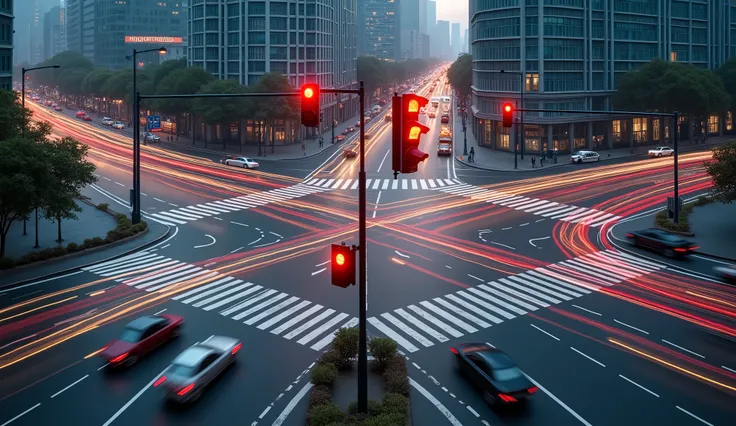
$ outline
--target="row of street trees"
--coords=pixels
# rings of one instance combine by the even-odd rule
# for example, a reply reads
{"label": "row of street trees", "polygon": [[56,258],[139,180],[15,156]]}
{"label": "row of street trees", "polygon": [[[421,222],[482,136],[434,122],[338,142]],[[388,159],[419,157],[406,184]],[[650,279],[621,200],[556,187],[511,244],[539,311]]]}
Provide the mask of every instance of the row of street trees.
{"label": "row of street trees", "polygon": [[31,110],[21,108],[20,94],[12,91],[0,90],[0,260],[4,257],[7,236],[11,226],[14,222],[29,218],[34,210],[38,209],[42,217],[57,221],[60,233],[60,224],[62,219],[75,219],[80,209],[76,202],[82,188],[95,181],[94,172],[95,166],[86,160],[88,147],[70,138],[54,139],[50,137],[51,127],[49,123],[36,123],[31,118]]}
{"label": "row of street trees", "polygon": [[368,56],[362,56],[357,58],[357,79],[364,82],[365,91],[369,95],[368,99],[369,103],[374,99],[370,96],[380,96],[379,94],[384,92],[401,84],[410,78],[419,75],[440,62],[438,59],[410,59],[403,62],[391,62]]}

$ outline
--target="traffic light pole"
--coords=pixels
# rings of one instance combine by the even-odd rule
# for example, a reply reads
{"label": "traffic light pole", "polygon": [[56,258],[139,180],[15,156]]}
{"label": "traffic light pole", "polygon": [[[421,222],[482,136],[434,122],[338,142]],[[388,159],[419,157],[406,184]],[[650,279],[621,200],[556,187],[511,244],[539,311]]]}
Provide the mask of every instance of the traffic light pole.
{"label": "traffic light pole", "polygon": [[358,366],[358,412],[367,413],[368,396],[367,391],[367,320],[367,281],[366,220],[366,182],[365,159],[365,124],[364,109],[364,84],[361,80],[359,90],[360,116],[360,161],[359,184],[359,278],[358,282],[359,292],[359,343]]}

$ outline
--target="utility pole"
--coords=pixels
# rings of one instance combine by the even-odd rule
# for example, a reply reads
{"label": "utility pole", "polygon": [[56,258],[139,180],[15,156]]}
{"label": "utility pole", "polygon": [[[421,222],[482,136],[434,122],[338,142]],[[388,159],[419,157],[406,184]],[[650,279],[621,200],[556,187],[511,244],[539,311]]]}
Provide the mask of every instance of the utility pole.
{"label": "utility pole", "polygon": [[365,108],[364,101],[365,91],[363,82],[361,80],[359,90],[360,116],[360,161],[359,184],[359,277],[358,285],[359,289],[359,343],[358,366],[358,412],[367,413],[368,398],[367,331],[367,263],[366,210],[366,182],[365,159],[365,118],[363,112]]}

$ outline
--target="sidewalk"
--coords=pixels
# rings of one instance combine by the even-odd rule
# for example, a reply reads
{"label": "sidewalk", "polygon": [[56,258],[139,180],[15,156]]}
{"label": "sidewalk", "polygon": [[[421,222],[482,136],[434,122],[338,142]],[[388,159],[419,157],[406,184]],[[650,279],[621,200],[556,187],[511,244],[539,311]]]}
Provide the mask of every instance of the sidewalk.
{"label": "sidewalk", "polygon": [[[456,161],[470,167],[494,171],[526,172],[533,171],[539,171],[553,167],[561,167],[571,164],[569,154],[559,154],[555,164],[553,159],[545,158],[544,167],[540,166],[540,156],[538,152],[533,155],[525,153],[522,160],[520,151],[517,156],[517,169],[514,169],[514,153],[498,150],[494,150],[488,147],[479,146],[472,132],[468,128],[467,135],[467,148],[469,153],[472,146],[475,152],[474,162],[470,163],[464,152],[464,144],[462,128],[462,120],[460,116],[455,116],[453,138],[454,136],[454,154]],[[621,148],[597,151],[601,157],[600,162],[627,157],[645,157],[654,145],[634,147],[633,151],[629,148]],[[708,139],[706,144],[696,144],[689,141],[681,141],[679,147],[681,153],[704,149],[727,143],[733,140],[733,137],[724,136],[722,137],[712,137]],[[531,158],[535,157],[536,167],[532,167]]]}
{"label": "sidewalk", "polygon": [[711,203],[694,208],[688,219],[692,232],[695,236],[689,239],[700,246],[699,253],[706,255],[725,259],[736,262],[736,221],[732,218],[736,217],[736,204]]}
{"label": "sidewalk", "polygon": [[[45,276],[60,273],[87,265],[127,254],[164,239],[169,233],[168,227],[152,221],[147,221],[148,225],[147,231],[125,240],[85,251],[81,254],[51,259],[22,266],[0,272],[0,288],[32,280],[36,280]],[[77,213],[78,220],[62,220],[62,229],[63,247],[73,242],[79,244],[83,243],[85,239],[97,237],[105,238],[108,231],[115,228],[117,224],[113,216],[81,201],[76,202],[82,208],[82,212]],[[11,225],[6,244],[6,256],[16,258],[31,252],[60,246],[57,242],[57,223],[39,217],[39,248],[35,250],[35,215],[27,224],[27,235],[23,235],[23,221],[15,222]],[[109,202],[93,190],[85,188],[81,194],[91,197],[91,204]],[[119,205],[110,202],[110,207],[116,212],[130,214]]]}
{"label": "sidewalk", "polygon": [[[262,155],[258,157],[258,145],[250,144],[243,145],[230,143],[223,148],[223,144],[215,141],[208,141],[206,145],[204,140],[200,138],[193,143],[191,138],[173,135],[165,132],[156,132],[157,136],[161,137],[161,142],[149,145],[166,147],[203,152],[220,156],[236,155],[258,160],[296,160],[314,156],[333,147],[341,144],[341,141],[331,145],[332,135],[332,130],[330,127],[323,135],[323,147],[319,147],[319,138],[309,139],[286,145],[275,145],[273,155],[270,145],[262,144]],[[343,130],[354,126],[361,116],[357,115],[335,127],[334,136],[341,135]],[[132,128],[127,127],[119,132],[129,135],[132,139],[133,135]],[[383,113],[371,120],[370,126],[379,120],[383,120]],[[167,141],[172,135],[173,141]],[[357,127],[355,132],[348,135],[357,134]],[[302,143],[305,145],[303,150]]]}

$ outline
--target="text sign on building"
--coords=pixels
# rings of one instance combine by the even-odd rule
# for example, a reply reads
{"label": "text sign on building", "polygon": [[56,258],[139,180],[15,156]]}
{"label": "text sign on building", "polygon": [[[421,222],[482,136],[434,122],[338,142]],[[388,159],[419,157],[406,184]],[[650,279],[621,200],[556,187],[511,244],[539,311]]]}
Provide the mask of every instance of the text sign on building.
{"label": "text sign on building", "polygon": [[183,37],[155,36],[125,36],[125,43],[140,43],[157,44],[161,43],[168,44],[183,44]]}
{"label": "text sign on building", "polygon": [[147,130],[151,131],[160,130],[161,128],[161,116],[159,115],[149,115],[147,118]]}

